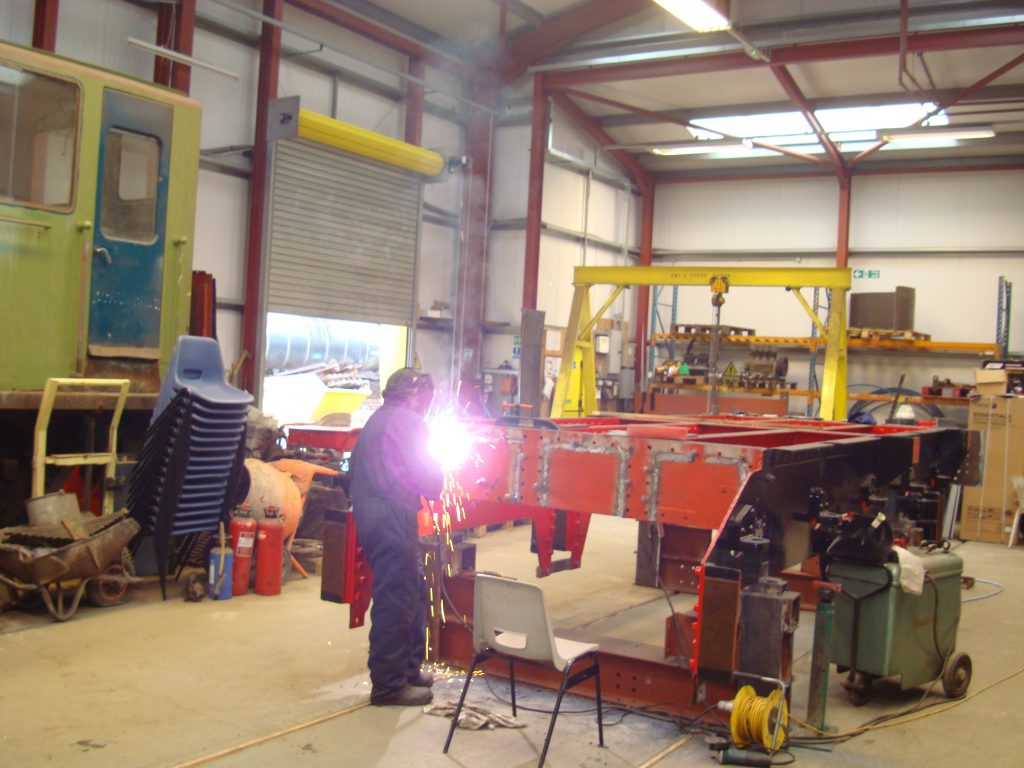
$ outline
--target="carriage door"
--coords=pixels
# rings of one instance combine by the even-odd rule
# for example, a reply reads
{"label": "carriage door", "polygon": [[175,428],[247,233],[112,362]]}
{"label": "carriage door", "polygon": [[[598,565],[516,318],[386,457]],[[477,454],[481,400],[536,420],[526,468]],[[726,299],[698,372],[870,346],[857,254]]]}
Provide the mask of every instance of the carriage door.
{"label": "carriage door", "polygon": [[92,266],[88,353],[93,356],[159,359],[159,354],[168,169],[173,111],[171,107],[115,91],[105,90],[99,160],[99,173]]}

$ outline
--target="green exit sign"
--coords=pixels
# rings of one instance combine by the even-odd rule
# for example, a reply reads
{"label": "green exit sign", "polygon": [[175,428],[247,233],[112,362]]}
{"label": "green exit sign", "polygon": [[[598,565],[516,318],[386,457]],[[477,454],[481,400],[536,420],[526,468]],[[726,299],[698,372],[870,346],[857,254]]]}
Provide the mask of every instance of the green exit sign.
{"label": "green exit sign", "polygon": [[869,270],[855,269],[852,273],[853,278],[868,279],[876,279],[880,278],[880,270]]}

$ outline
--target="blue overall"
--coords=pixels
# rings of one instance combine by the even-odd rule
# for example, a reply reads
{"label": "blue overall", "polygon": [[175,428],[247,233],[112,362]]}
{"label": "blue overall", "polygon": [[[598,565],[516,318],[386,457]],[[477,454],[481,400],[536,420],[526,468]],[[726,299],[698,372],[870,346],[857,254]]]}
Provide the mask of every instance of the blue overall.
{"label": "blue overall", "polygon": [[351,492],[357,537],[373,571],[369,666],[374,696],[383,696],[402,689],[408,681],[417,678],[425,653],[425,616],[427,597],[418,544],[417,513],[420,507],[420,496],[437,499],[443,487],[443,474],[438,464],[427,452],[428,430],[423,418],[403,401],[387,400],[370,418],[360,434],[351,458]]}

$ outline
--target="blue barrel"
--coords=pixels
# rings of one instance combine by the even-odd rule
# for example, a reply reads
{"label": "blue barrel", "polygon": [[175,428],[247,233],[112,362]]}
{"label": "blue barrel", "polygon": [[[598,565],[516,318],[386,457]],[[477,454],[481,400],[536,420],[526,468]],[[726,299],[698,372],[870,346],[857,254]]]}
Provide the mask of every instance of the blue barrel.
{"label": "blue barrel", "polygon": [[218,546],[211,549],[208,572],[209,580],[208,590],[210,597],[216,600],[230,599],[232,595],[233,579],[232,580],[234,554],[229,548],[225,548],[223,559],[223,574],[221,570],[221,550]]}

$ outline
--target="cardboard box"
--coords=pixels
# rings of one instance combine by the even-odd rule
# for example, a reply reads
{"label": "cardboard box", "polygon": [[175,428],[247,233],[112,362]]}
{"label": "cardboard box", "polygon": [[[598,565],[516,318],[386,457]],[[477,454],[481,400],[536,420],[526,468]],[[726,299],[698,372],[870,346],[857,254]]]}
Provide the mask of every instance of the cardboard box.
{"label": "cardboard box", "polygon": [[1015,475],[1024,475],[1024,397],[1004,396],[980,396],[971,400],[968,416],[968,428],[978,431],[983,483],[992,498],[1006,499],[1007,506],[1015,497],[1012,489],[1011,478]]}
{"label": "cardboard box", "polygon": [[1008,378],[1006,370],[975,369],[975,386],[976,392],[980,395],[994,395],[1003,394],[1007,393]]}
{"label": "cardboard box", "polygon": [[1011,509],[1001,506],[999,501],[990,498],[983,487],[965,487],[963,491],[962,508],[960,519],[960,530],[959,534],[961,539],[1004,544],[1008,543],[1015,512],[1015,507]]}

